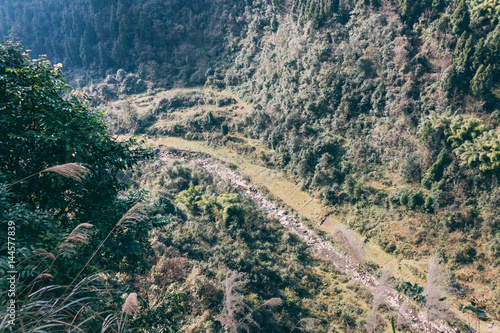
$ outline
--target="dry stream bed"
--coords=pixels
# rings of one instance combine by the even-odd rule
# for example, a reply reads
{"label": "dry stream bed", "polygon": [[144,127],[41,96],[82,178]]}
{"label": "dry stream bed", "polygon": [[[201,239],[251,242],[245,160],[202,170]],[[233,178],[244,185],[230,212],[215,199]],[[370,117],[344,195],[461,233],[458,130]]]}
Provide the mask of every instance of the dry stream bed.
{"label": "dry stream bed", "polygon": [[[269,200],[256,189],[253,185],[237,172],[228,168],[220,162],[210,157],[204,158],[192,157],[190,151],[175,150],[173,151],[161,151],[159,154],[162,160],[177,159],[184,159],[189,160],[214,175],[228,182],[239,190],[241,194],[250,198],[269,215],[278,220],[282,226],[291,231],[313,248],[322,256],[330,260],[343,272],[348,275],[354,280],[360,282],[374,293],[379,282],[355,260],[348,255],[341,254],[330,244],[309,227],[299,221],[298,217],[283,209]],[[409,306],[410,302],[406,296],[394,290],[389,290],[386,300],[389,306],[401,316],[407,324],[415,330],[421,332],[455,332],[443,323],[427,320],[427,314],[413,306]]]}

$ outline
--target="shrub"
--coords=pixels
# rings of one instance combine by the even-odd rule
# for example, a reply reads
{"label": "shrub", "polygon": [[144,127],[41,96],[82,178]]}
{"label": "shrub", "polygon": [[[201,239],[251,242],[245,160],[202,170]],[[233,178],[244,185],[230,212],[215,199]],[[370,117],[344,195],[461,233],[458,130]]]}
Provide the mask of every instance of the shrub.
{"label": "shrub", "polygon": [[458,249],[452,252],[452,256],[451,258],[454,263],[459,264],[468,264],[473,262],[476,256],[477,252],[473,247],[467,244],[463,245]]}
{"label": "shrub", "polygon": [[408,198],[408,208],[412,210],[416,208],[416,207],[420,207],[424,202],[422,193],[423,192],[419,191],[411,194]]}
{"label": "shrub", "polygon": [[500,138],[496,131],[492,130],[488,132],[484,132],[480,137],[478,137],[473,141],[468,141],[454,150],[461,160],[460,166],[477,167],[482,171],[485,172],[497,173],[500,169]]}
{"label": "shrub", "polygon": [[418,182],[421,180],[422,170],[422,157],[415,153],[410,153],[405,159],[403,163],[402,170],[402,178],[408,182]]}
{"label": "shrub", "polygon": [[405,205],[406,206],[408,204],[409,196],[407,192],[405,190],[404,193],[403,191],[399,197],[399,201],[401,205]]}
{"label": "shrub", "polygon": [[434,211],[434,204],[433,197],[430,195],[426,197],[424,205],[424,210],[429,213],[433,213]]}
{"label": "shrub", "polygon": [[452,231],[464,229],[466,222],[458,209],[451,207],[450,211],[448,211],[443,217],[442,215],[441,222],[445,228],[446,227],[449,232],[454,232]]}

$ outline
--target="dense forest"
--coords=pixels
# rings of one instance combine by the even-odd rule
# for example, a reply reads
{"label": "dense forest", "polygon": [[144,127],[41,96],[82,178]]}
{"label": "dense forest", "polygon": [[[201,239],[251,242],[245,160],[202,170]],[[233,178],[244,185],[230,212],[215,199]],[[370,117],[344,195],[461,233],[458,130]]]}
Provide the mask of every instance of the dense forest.
{"label": "dense forest", "polygon": [[[160,331],[164,319],[172,330],[214,331],[304,331],[298,323],[304,318],[320,318],[316,331],[365,330],[370,293],[356,286],[365,303],[349,302],[353,287],[342,290],[323,287],[326,280],[347,279],[285,231],[279,229],[250,201],[237,196],[228,184],[222,190],[210,176],[188,164],[161,165],[157,160],[143,162],[152,155],[133,141],[118,144],[109,133],[172,136],[202,140],[216,147],[231,145],[230,137],[259,140],[265,148],[256,156],[251,148],[240,151],[267,167],[279,170],[337,214],[343,223],[399,260],[418,260],[439,254],[452,272],[463,304],[473,298],[475,310],[498,320],[500,308],[500,226],[500,0],[276,0],[110,1],[4,0],[0,2],[0,38],[21,41],[28,52],[12,44],[3,45],[0,69],[2,128],[20,128],[18,133],[0,132],[1,182],[5,184],[0,194],[1,210],[17,223],[32,229],[36,237],[22,240],[27,263],[35,257],[36,244],[50,253],[78,224],[96,220],[100,236],[72,255],[65,255],[47,267],[33,262],[24,278],[27,287],[48,269],[58,271],[69,265],[74,271],[59,283],[73,285],[76,279],[104,268],[117,272],[114,290],[132,291],[132,284],[148,297],[149,308],[131,324]],[[108,119],[90,107],[138,93],[148,93],[171,88],[202,87],[216,91],[230,91],[251,107],[242,115],[233,110],[234,100],[213,98],[189,92],[170,96],[141,114],[125,107],[126,118],[108,112]],[[228,296],[221,283],[233,280],[245,290],[245,309],[238,318],[245,324],[231,330],[228,321],[213,319],[225,311],[223,298]],[[116,233],[112,227],[128,209],[147,197],[154,197],[144,227]],[[85,185],[42,170],[71,161],[85,165],[89,179]],[[106,243],[93,260],[94,270],[71,264],[84,261],[110,232],[117,249]],[[50,65],[60,63],[71,85],[94,96],[89,100],[77,95],[70,97],[59,67]],[[142,190],[147,173],[156,173],[154,196]],[[172,119],[177,109],[197,107],[196,117]],[[278,306],[259,306],[275,298],[285,301]],[[161,300],[146,291],[160,287]],[[217,112],[207,106],[228,107],[229,112]],[[266,281],[266,288],[256,285],[251,281]],[[29,90],[41,84],[48,91]],[[35,111],[56,106],[46,114]],[[159,281],[158,273],[169,277],[167,281]],[[34,174],[27,182],[12,183]],[[9,109],[20,113],[10,119]],[[158,125],[165,120],[174,121],[166,126]],[[134,247],[122,245],[134,239]],[[103,303],[93,311],[105,311]]]}

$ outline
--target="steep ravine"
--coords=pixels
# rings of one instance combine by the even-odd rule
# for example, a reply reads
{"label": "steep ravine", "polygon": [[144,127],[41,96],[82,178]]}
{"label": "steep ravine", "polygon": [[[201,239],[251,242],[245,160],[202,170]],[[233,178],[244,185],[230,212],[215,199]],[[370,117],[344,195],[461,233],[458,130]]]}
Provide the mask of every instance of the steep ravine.
{"label": "steep ravine", "polygon": [[[344,255],[340,253],[328,242],[321,237],[313,230],[299,221],[298,218],[287,211],[279,208],[276,204],[265,198],[252,184],[247,181],[238,173],[226,167],[216,160],[210,157],[203,158],[190,154],[193,152],[187,151],[172,150],[174,151],[163,151],[159,152],[160,158],[164,160],[173,159],[185,159],[195,163],[205,170],[229,182],[239,190],[241,194],[249,197],[268,213],[279,221],[282,226],[293,232],[312,247],[321,255],[330,260],[342,271],[353,279],[360,282],[374,293],[378,285],[376,278],[365,270],[352,258],[348,254]],[[390,307],[397,312],[412,329],[421,332],[453,332],[455,331],[443,323],[438,323],[435,321],[429,321],[426,314],[414,306],[407,306],[411,303],[407,297],[400,293],[394,290],[390,290],[386,299]]]}

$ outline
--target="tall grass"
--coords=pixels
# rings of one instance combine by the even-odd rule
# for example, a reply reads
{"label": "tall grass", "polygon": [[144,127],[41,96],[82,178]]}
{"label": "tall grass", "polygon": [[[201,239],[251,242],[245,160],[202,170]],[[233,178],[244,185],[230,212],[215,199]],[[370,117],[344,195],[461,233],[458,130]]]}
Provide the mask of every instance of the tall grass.
{"label": "tall grass", "polygon": [[453,298],[456,291],[452,286],[450,272],[444,267],[442,258],[441,258],[436,255],[430,258],[426,289],[426,307],[429,324],[432,320],[439,319],[447,320],[454,317],[449,310],[453,303]]}
{"label": "tall grass", "polygon": [[[131,293],[122,308],[122,313],[117,331],[107,323],[111,317],[102,318],[101,314],[90,310],[89,304],[97,300],[96,292],[98,288],[94,285],[104,285],[100,273],[81,278],[81,274],[111,235],[120,227],[128,227],[134,223],[145,218],[142,204],[136,204],[121,218],[96,248],[69,285],[49,284],[45,281],[53,280],[51,269],[58,258],[77,250],[80,245],[88,243],[90,235],[88,230],[94,226],[89,223],[82,223],[77,226],[56,249],[56,254],[41,249],[32,253],[40,259],[35,269],[48,259],[52,261],[49,266],[39,274],[16,295],[21,298],[16,299],[16,315],[14,327],[7,319],[5,315],[0,323],[0,333],[17,331],[22,332],[85,332],[86,323],[94,319],[101,319],[113,332],[122,332],[126,322],[122,316],[132,315],[138,311],[137,294]],[[82,182],[88,172],[86,168],[76,163],[68,163],[48,168],[3,187],[2,191],[12,186],[37,175],[50,172]],[[18,263],[18,267],[24,264],[27,259]]]}
{"label": "tall grass", "polygon": [[338,240],[341,245],[343,245],[343,249],[359,264],[364,267],[364,256],[363,243],[354,231],[350,229],[345,226],[341,225],[342,226],[334,226],[333,233]]}
{"label": "tall grass", "polygon": [[4,190],[24,181],[38,175],[42,175],[44,173],[56,173],[64,177],[73,179],[79,182],[83,181],[89,170],[80,164],[76,163],[67,163],[64,164],[53,166],[32,174],[28,176],[14,182],[4,187],[2,190]]}
{"label": "tall grass", "polygon": [[389,294],[392,289],[392,280],[393,274],[391,269],[387,268],[383,273],[381,277],[378,282],[373,298],[372,308],[368,316],[367,324],[365,326],[368,333],[374,333],[378,324],[377,311],[380,306],[387,298]]}
{"label": "tall grass", "polygon": [[[266,307],[273,309],[282,306],[282,300],[278,298],[272,298],[264,302],[259,306],[252,310],[250,308],[244,301],[243,296],[239,290],[244,284],[244,282],[240,280],[238,273],[229,270],[223,283],[224,293],[224,311],[222,316],[219,320],[224,327],[231,333],[236,333],[241,329],[250,332],[250,327],[253,326],[260,328],[259,324],[252,318],[253,314],[262,308]],[[249,313],[245,315],[246,311]]]}
{"label": "tall grass", "polygon": [[95,284],[100,278],[100,274],[96,274],[81,279],[75,286],[71,286],[50,285],[42,287],[30,294],[24,299],[16,300],[17,306],[17,310],[16,325],[13,327],[5,320],[0,323],[0,333],[11,332],[13,328],[18,332],[53,332],[57,331],[78,332],[85,332],[84,325],[94,317],[83,318],[82,314],[85,310],[89,302],[96,300],[96,296],[89,296],[95,293]]}

